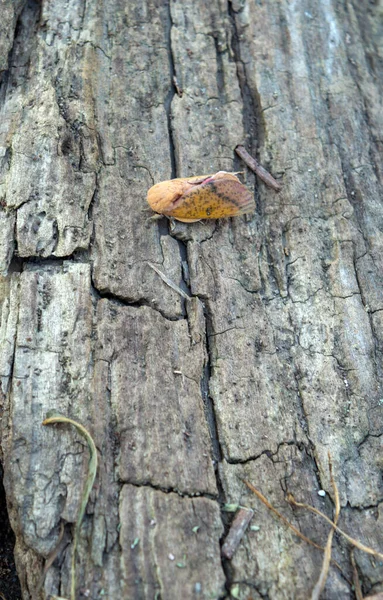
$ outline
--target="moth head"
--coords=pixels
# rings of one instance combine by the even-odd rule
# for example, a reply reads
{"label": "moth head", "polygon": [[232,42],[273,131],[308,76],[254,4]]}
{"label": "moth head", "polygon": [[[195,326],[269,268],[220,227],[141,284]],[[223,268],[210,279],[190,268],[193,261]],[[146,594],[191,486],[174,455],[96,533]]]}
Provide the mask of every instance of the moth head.
{"label": "moth head", "polygon": [[187,190],[192,188],[192,185],[187,182],[187,180],[177,179],[161,182],[155,185],[148,190],[147,200],[151,208],[156,212],[161,214],[165,214],[173,209],[177,206],[177,202]]}

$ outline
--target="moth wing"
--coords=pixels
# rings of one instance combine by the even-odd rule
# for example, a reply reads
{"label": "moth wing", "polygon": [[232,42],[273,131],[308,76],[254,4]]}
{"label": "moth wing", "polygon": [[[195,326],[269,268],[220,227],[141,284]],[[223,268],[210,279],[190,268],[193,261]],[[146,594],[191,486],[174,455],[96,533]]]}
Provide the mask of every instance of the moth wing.
{"label": "moth wing", "polygon": [[255,208],[254,198],[248,189],[235,178],[218,178],[220,179],[210,180],[194,187],[185,193],[177,202],[177,206],[173,207],[168,214],[174,218],[191,219],[213,219],[225,217],[238,216],[247,213],[253,212]]}
{"label": "moth wing", "polygon": [[180,204],[180,200],[193,186],[201,184],[210,178],[214,177],[214,175],[204,175],[202,176],[196,176],[185,178],[179,178],[161,182],[154,185],[148,190],[147,201],[152,209],[159,214],[172,214],[172,209]]}

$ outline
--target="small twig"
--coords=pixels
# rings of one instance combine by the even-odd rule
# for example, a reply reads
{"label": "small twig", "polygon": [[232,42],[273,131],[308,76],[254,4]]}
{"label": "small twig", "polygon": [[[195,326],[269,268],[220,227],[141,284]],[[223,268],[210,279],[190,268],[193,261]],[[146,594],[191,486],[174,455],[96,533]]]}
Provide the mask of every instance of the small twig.
{"label": "small twig", "polygon": [[354,590],[356,598],[356,600],[363,600],[363,595],[361,587],[355,559],[354,554],[354,548],[352,548],[350,553],[350,557],[353,573],[353,578]]}
{"label": "small twig", "polygon": [[[300,538],[307,543],[316,548],[324,552],[325,548],[317,544],[303,534],[282,515],[278,510],[274,508],[266,498],[250,483],[244,480],[244,482],[251,491],[264,503],[266,507],[278,517],[288,527]],[[333,559],[331,559],[331,563],[335,565],[340,571],[344,575],[341,566]]]}
{"label": "small twig", "polygon": [[59,423],[72,424],[77,430],[86,440],[88,444],[90,454],[89,458],[88,475],[85,484],[78,515],[75,525],[74,531],[71,567],[71,600],[75,600],[76,594],[76,561],[75,563],[79,534],[81,525],[92,488],[96,477],[98,460],[96,447],[92,437],[84,426],[73,420],[59,414],[54,411],[50,411],[46,417],[42,424],[47,425]]}
{"label": "small twig", "polygon": [[228,534],[222,547],[222,556],[230,560],[231,560],[240,543],[245,532],[253,516],[254,512],[252,509],[244,508],[240,508],[232,523]]}
{"label": "small twig", "polygon": [[273,507],[270,503],[250,482],[244,481],[244,482],[249,489],[265,504],[268,509],[272,512],[290,528],[299,537],[307,543],[315,547],[320,550],[325,551],[324,547],[317,544],[303,534],[293,525],[289,522],[287,518],[282,515],[278,510]]}
{"label": "small twig", "polygon": [[317,509],[309,505],[302,503],[297,502],[294,498],[292,494],[288,494],[287,499],[291,504],[297,507],[306,509],[321,517],[325,520],[341,535],[353,546],[363,551],[368,554],[379,557],[383,561],[383,554],[380,553],[354,539],[342,530],[330,519],[323,513]]}
{"label": "small twig", "polygon": [[[321,594],[327,581],[329,567],[331,560],[331,550],[334,531],[333,527],[329,533],[327,543],[325,549],[321,572],[318,580],[314,588],[311,596],[311,600],[319,600]],[[330,473],[330,478],[334,493],[335,503],[334,525],[336,526],[339,518],[340,510],[339,494],[333,475],[331,456],[328,452],[329,469]]]}
{"label": "small twig", "polygon": [[254,171],[257,175],[266,185],[274,190],[274,191],[279,192],[281,191],[282,187],[266,169],[260,165],[258,161],[249,154],[242,144],[235,147],[235,151],[242,159],[249,168]]}
{"label": "small twig", "polygon": [[148,264],[160,277],[166,284],[180,295],[185,299],[189,301],[193,299],[192,298],[170,279],[163,273],[154,265],[152,263],[148,262]]}

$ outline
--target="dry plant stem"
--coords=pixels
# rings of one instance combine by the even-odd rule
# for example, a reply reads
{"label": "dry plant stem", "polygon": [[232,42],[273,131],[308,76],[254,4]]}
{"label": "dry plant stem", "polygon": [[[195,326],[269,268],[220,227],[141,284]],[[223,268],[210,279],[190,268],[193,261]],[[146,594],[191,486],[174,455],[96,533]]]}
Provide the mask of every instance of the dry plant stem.
{"label": "dry plant stem", "polygon": [[47,558],[45,562],[42,574],[39,582],[32,596],[36,600],[38,596],[38,594],[44,583],[46,575],[49,569],[61,551],[63,546],[62,542],[64,534],[65,527],[64,526],[64,522],[62,521],[60,526],[60,530],[58,540],[56,545],[50,553]]}
{"label": "dry plant stem", "polygon": [[[312,593],[311,600],[319,600],[321,594],[325,586],[328,574],[329,567],[331,560],[331,550],[334,531],[333,527],[329,533],[327,543],[325,549],[322,566],[321,573]],[[329,464],[330,478],[334,493],[335,503],[334,525],[336,526],[339,518],[340,510],[339,494],[333,475],[332,465],[330,453],[328,455]]]}
{"label": "dry plant stem", "polygon": [[85,427],[79,423],[71,419],[54,412],[49,412],[46,418],[43,422],[43,425],[47,425],[61,423],[70,424],[74,426],[77,430],[86,440],[88,444],[90,456],[89,458],[88,475],[86,480],[74,531],[71,567],[71,600],[76,600],[76,557],[79,533],[82,522],[91,491],[95,480],[97,469],[97,451],[93,439]]}
{"label": "dry plant stem", "polygon": [[266,185],[274,190],[274,191],[279,192],[281,191],[282,187],[266,169],[260,165],[256,159],[252,157],[242,145],[238,145],[235,149],[235,151],[241,158],[250,169],[254,171],[257,175]]}
{"label": "dry plant stem", "polygon": [[356,598],[356,600],[363,600],[363,595],[361,587],[358,573],[354,556],[354,549],[353,547],[350,553],[350,557],[353,573],[353,578],[354,590]]}
{"label": "dry plant stem", "polygon": [[324,551],[323,547],[317,544],[308,538],[303,534],[293,525],[278,511],[272,506],[269,502],[250,482],[244,481],[244,482],[251,491],[265,504],[267,508],[271,511],[291,529],[296,535],[302,539],[307,543],[315,547],[320,550]]}
{"label": "dry plant stem", "polygon": [[[291,494],[288,494],[287,498],[290,504],[299,508],[304,508],[320,516],[332,526],[332,531],[336,531],[340,534],[353,546],[367,553],[383,559],[383,555],[352,538],[337,526],[335,522],[331,521],[327,516],[317,509],[307,504],[297,502]],[[251,483],[244,481],[248,488],[277,516],[299,537],[311,545],[323,551],[327,550],[315,543],[304,535],[298,530],[280,513],[272,506],[269,502]],[[332,471],[332,467],[330,467],[331,482],[334,488],[335,501],[336,505],[336,512],[335,516],[337,521],[339,517],[339,498],[337,488],[333,479]],[[332,559],[331,560],[331,555],[327,558],[343,573],[342,569],[338,563]],[[347,576],[345,580],[349,581]]]}
{"label": "dry plant stem", "polygon": [[[269,502],[251,483],[244,480],[244,482],[251,491],[265,504],[268,509],[272,512],[281,520],[300,538],[307,543],[316,548],[324,552],[325,548],[317,544],[303,534],[294,526],[280,513]],[[340,565],[333,559],[331,559],[331,563],[335,565],[350,584],[351,586],[351,583],[345,575]]]}
{"label": "dry plant stem", "polygon": [[230,560],[231,560],[240,543],[247,528],[253,516],[254,512],[252,509],[244,508],[240,508],[232,523],[228,534],[222,547],[222,556]]}
{"label": "dry plant stem", "polygon": [[163,273],[154,265],[150,262],[148,262],[148,264],[160,277],[166,284],[180,295],[186,300],[190,301],[192,298],[185,292],[176,284]]}
{"label": "dry plant stem", "polygon": [[356,540],[347,534],[337,526],[323,513],[317,509],[313,507],[306,504],[297,502],[292,495],[293,494],[288,494],[287,500],[293,505],[300,508],[304,508],[316,514],[324,519],[341,535],[353,546],[363,551],[368,554],[379,557],[383,561],[383,554],[378,552]]}

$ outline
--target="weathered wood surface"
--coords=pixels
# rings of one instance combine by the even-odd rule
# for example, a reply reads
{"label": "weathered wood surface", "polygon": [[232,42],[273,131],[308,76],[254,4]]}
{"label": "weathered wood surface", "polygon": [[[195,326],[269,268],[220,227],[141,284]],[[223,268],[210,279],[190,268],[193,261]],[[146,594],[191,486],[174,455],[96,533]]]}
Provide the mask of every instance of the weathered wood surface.
{"label": "weathered wood surface", "polygon": [[[71,428],[43,428],[40,423],[50,408],[82,421],[95,438],[101,465],[82,530],[78,574],[78,598],[224,598],[235,598],[306,599],[320,573],[321,553],[295,537],[244,487],[243,478],[252,482],[305,534],[324,545],[329,527],[303,511],[292,511],[284,499],[287,491],[333,515],[327,455],[330,450],[342,502],[341,527],[369,545],[382,549],[382,476],[383,215],[382,202],[382,3],[249,0],[194,2],[50,0],[39,3],[3,0],[0,48],[0,199],[1,332],[2,452],[10,518],[17,537],[16,556],[24,599],[31,598],[64,521],[69,544],[87,468],[88,451]],[[177,176],[243,168],[233,149],[243,142],[284,185],[280,194],[256,185],[257,211],[255,217],[189,225],[147,221],[146,190],[155,182]],[[221,561],[219,541],[231,518],[222,510],[225,501],[255,508],[253,521],[232,561]],[[345,575],[331,567],[323,599],[353,598],[349,548],[336,536],[333,552]],[[54,594],[69,597],[70,543],[50,567],[39,599]],[[355,553],[364,593],[383,591],[383,567],[377,560]],[[150,261],[194,297],[188,304],[147,265]],[[174,74],[183,93],[180,98],[171,82]],[[246,173],[248,187],[255,186],[253,175]],[[316,494],[322,487],[329,493],[323,499]]]}

